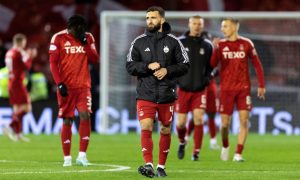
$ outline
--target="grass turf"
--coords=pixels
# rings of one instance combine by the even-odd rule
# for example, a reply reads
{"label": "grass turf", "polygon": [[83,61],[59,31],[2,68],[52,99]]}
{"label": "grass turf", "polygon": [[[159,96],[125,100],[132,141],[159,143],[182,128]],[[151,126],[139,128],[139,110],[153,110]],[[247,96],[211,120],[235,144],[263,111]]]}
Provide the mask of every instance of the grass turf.
{"label": "grass turf", "polygon": [[[63,159],[59,135],[28,135],[31,139],[31,143],[13,142],[9,141],[6,136],[0,136],[0,179],[103,179],[145,179],[137,173],[137,168],[143,164],[142,154],[140,149],[139,136],[135,134],[121,135],[108,135],[92,134],[91,141],[88,152],[88,160],[95,165],[87,167],[76,166],[75,161],[78,151],[78,135],[73,135],[72,148],[73,166],[62,168]],[[299,152],[300,148],[299,137],[295,136],[277,135],[279,136],[249,134],[243,155],[246,161],[242,163],[232,162],[231,160],[234,153],[237,136],[230,136],[230,142],[231,146],[230,161],[224,163],[219,159],[220,151],[211,151],[208,147],[209,137],[205,136],[200,156],[200,160],[196,162],[191,161],[192,147],[192,140],[188,143],[185,159],[181,160],[177,160],[177,148],[178,144],[177,137],[173,134],[171,148],[168,159],[166,169],[168,176],[166,179],[265,179],[300,179],[300,159]],[[158,135],[153,133],[154,147],[154,163],[157,163],[158,139]],[[118,170],[118,168],[125,168],[125,170]]]}

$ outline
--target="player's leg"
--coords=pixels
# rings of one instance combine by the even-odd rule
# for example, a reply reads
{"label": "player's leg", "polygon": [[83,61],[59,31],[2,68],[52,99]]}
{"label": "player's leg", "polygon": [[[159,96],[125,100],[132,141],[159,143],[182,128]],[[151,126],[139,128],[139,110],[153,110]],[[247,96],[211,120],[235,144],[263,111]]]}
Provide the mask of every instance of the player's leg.
{"label": "player's leg", "polygon": [[61,141],[64,157],[64,162],[63,167],[72,166],[71,148],[72,136],[72,127],[74,115],[75,107],[75,99],[73,90],[69,90],[68,95],[67,97],[62,97],[57,91],[57,101],[58,99],[59,112],[58,117],[62,118],[63,122],[61,130]]}
{"label": "player's leg", "polygon": [[231,115],[233,111],[234,106],[235,92],[227,91],[221,91],[220,94],[220,104],[221,122],[221,126],[220,130],[221,132],[222,142],[223,146],[221,152],[221,157],[220,155],[221,160],[226,161],[229,159],[229,127],[230,125]]}
{"label": "player's leg", "polygon": [[64,156],[64,162],[63,167],[72,166],[71,148],[72,136],[72,128],[73,118],[63,118],[63,122],[61,132],[61,140],[62,148]]}
{"label": "player's leg", "polygon": [[185,148],[186,142],[185,138],[186,132],[186,126],[187,114],[185,113],[178,113],[177,116],[176,128],[179,141],[179,145],[177,153],[177,157],[180,159],[183,159],[185,154]]}
{"label": "player's leg", "polygon": [[16,135],[18,140],[25,142],[29,142],[30,140],[29,138],[24,136],[22,132],[22,124],[23,118],[27,113],[32,111],[31,103],[25,103],[27,104],[22,104],[18,106],[13,108],[15,113],[16,112],[17,112],[16,115],[18,124],[17,126],[17,130]]}
{"label": "player's leg", "polygon": [[23,87],[9,87],[9,101],[13,108],[13,113],[11,122],[9,126],[10,127],[8,127],[4,129],[4,133],[7,134],[10,139],[14,141],[21,140],[27,142],[30,140],[22,135],[22,121],[23,117],[26,113],[31,111],[31,104],[29,96],[25,86],[21,86]]}
{"label": "player's leg", "polygon": [[199,157],[199,153],[202,145],[203,135],[203,125],[204,121],[203,119],[206,107],[206,90],[202,90],[204,91],[193,93],[191,100],[191,108],[193,113],[194,131],[194,137],[193,135],[194,143],[194,147],[193,151],[192,160],[197,161]]}
{"label": "player's leg", "polygon": [[186,140],[185,142],[186,128],[187,114],[189,110],[189,106],[191,95],[189,92],[178,89],[178,100],[177,100],[175,105],[175,109],[177,113],[177,117],[176,128],[179,141],[179,145],[177,153],[177,155],[179,159],[184,159]]}
{"label": "player's leg", "polygon": [[81,90],[77,90],[74,92],[77,96],[76,107],[79,113],[80,122],[79,127],[79,133],[80,139],[79,144],[80,144],[79,148],[79,152],[76,160],[76,164],[84,166],[86,166],[90,165],[89,161],[87,160],[87,156],[86,154],[90,140],[91,126],[90,113],[92,113],[91,109],[92,107],[92,99],[90,89],[79,89]]}
{"label": "player's leg", "polygon": [[165,171],[165,166],[168,154],[170,149],[171,139],[171,124],[173,120],[173,118],[174,104],[172,103],[168,104],[159,104],[158,107],[158,119],[160,122],[160,132],[159,151],[159,158],[157,168],[157,174],[156,172],[157,177],[163,177],[167,176],[167,175]]}
{"label": "player's leg", "polygon": [[90,114],[89,112],[79,112],[80,123],[79,126],[79,139],[80,137],[79,144],[79,151],[78,155],[76,159],[76,164],[79,165],[85,166],[89,166],[90,164],[87,158],[87,151],[90,140],[91,127]]}
{"label": "player's leg", "polygon": [[205,111],[206,110],[202,109],[196,108],[198,109],[194,109],[193,112],[194,130],[194,146],[192,158],[193,161],[197,161],[199,157],[199,153],[202,146],[203,136],[203,118]]}
{"label": "player's leg", "polygon": [[214,112],[209,112],[211,113],[207,113],[208,117],[208,125],[210,136],[210,149],[212,150],[216,150],[220,149],[220,148],[217,142],[217,136],[216,138],[217,129],[215,123],[215,119],[216,113]]}
{"label": "player's leg", "polygon": [[210,136],[210,149],[215,150],[219,149],[219,145],[217,144],[217,140],[216,136],[217,130],[215,123],[215,118],[218,107],[217,90],[216,82],[213,80],[212,80],[207,88],[207,107],[206,112],[208,116],[208,125]]}
{"label": "player's leg", "polygon": [[242,154],[244,147],[245,142],[248,134],[248,130],[249,114],[250,110],[251,112],[252,104],[250,94],[250,90],[246,90],[239,92],[237,100],[237,107],[239,111],[240,127],[238,137],[238,141],[236,149],[234,159],[233,157],[233,161],[237,161],[240,162],[245,160],[242,158]]}
{"label": "player's leg", "polygon": [[238,137],[238,141],[236,149],[234,159],[233,157],[233,161],[244,161],[243,157],[242,159],[242,154],[248,133],[248,127],[249,115],[249,111],[246,110],[243,110],[239,111],[239,113],[240,125]]}
{"label": "player's leg", "polygon": [[194,129],[194,123],[193,118],[192,118],[188,120],[188,123],[186,133],[186,137],[185,138],[187,142],[188,139],[191,135]]}
{"label": "player's leg", "polygon": [[220,129],[221,129],[222,144],[223,146],[221,152],[221,160],[226,161],[229,159],[229,130],[230,120],[230,116],[227,114],[221,114],[221,120],[222,124]]}
{"label": "player's leg", "polygon": [[153,166],[153,143],[152,136],[153,124],[156,113],[156,104],[148,101],[141,100],[137,100],[137,112],[140,125],[141,129],[141,134],[140,138],[141,148],[143,155],[143,160],[144,158],[145,165],[138,168],[138,172],[144,176],[148,177],[152,177],[151,178],[155,176],[155,174]]}

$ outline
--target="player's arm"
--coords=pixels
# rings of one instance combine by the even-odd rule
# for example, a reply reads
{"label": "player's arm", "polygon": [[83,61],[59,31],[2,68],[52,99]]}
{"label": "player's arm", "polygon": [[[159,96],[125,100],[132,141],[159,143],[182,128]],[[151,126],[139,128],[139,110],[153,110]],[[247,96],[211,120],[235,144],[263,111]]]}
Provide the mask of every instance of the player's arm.
{"label": "player's arm", "polygon": [[131,45],[129,52],[127,56],[126,68],[128,73],[134,76],[147,76],[151,75],[152,70],[148,68],[149,63],[148,65],[147,63],[142,61],[138,50],[136,46],[135,48],[135,40]]}
{"label": "player's arm", "polygon": [[57,86],[58,86],[58,90],[61,96],[66,97],[68,94],[68,89],[66,85],[64,83],[60,77],[59,68],[58,69],[59,54],[55,53],[50,53],[50,69],[54,80]]}
{"label": "player's arm", "polygon": [[62,81],[59,70],[59,68],[58,64],[60,56],[59,53],[59,43],[55,43],[55,37],[53,37],[51,41],[50,47],[49,50],[49,54],[50,68],[53,78],[55,82],[58,87],[58,92],[59,90],[60,95],[64,97],[68,95],[68,89],[66,85]]}
{"label": "player's arm", "polygon": [[169,66],[166,67],[167,71],[167,77],[172,77],[170,78],[179,77],[186,74],[188,71],[189,66],[190,64],[187,52],[186,53],[185,49],[180,41],[181,40],[176,39],[177,41],[177,43],[175,45],[175,64],[173,64]]}
{"label": "player's arm", "polygon": [[212,68],[218,67],[216,66],[218,65],[220,58],[220,54],[219,47],[216,47],[213,51],[210,61],[210,64]]}
{"label": "player's arm", "polygon": [[25,68],[28,70],[31,68],[32,64],[33,58],[35,58],[37,54],[37,50],[35,49],[29,49],[25,51],[21,51],[21,56],[22,62]]}
{"label": "player's arm", "polygon": [[88,57],[89,62],[94,64],[98,64],[99,62],[99,55],[96,49],[95,42],[94,38],[91,33],[88,33],[87,42],[87,43],[88,44],[84,45],[84,49]]}
{"label": "player's arm", "polygon": [[260,60],[254,47],[252,47],[252,49],[250,53],[251,59],[251,61],[254,67],[258,80],[258,86],[259,84],[257,96],[261,99],[265,99],[265,93],[266,91],[265,86],[264,73],[262,65]]}
{"label": "player's arm", "polygon": [[56,84],[58,84],[62,82],[61,78],[60,77],[58,66],[59,55],[55,53],[51,53],[50,55],[49,53],[50,63],[50,69],[54,80]]}
{"label": "player's arm", "polygon": [[211,72],[212,74],[213,69],[210,64],[210,60],[213,52],[213,45],[210,43],[206,50],[207,52],[206,64],[205,67],[206,67],[205,70],[205,77],[209,78],[208,79],[208,82],[207,82],[209,85],[209,82],[212,77]]}

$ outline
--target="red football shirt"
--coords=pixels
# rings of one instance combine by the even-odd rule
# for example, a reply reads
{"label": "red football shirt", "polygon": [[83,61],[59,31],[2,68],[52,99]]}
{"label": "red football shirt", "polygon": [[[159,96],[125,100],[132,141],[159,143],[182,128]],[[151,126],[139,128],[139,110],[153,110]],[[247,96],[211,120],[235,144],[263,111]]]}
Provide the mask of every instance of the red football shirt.
{"label": "red football shirt", "polygon": [[215,49],[211,59],[211,63],[212,67],[216,67],[220,61],[221,64],[220,71],[221,84],[220,82],[220,89],[225,91],[230,90],[237,90],[250,89],[251,84],[250,83],[249,67],[248,62],[250,58],[252,63],[253,64],[258,78],[259,86],[260,87],[264,88],[265,84],[264,79],[263,69],[259,58],[253,45],[252,41],[246,38],[239,36],[236,41],[229,41],[224,39],[220,41],[217,48]]}
{"label": "red football shirt", "polygon": [[32,59],[29,55],[29,54],[24,51],[24,50],[14,47],[10,49],[9,50],[6,54],[5,59],[6,67],[8,68],[9,72],[9,88],[15,89],[17,90],[23,86],[23,81],[25,77],[25,72],[31,67]]}
{"label": "red football shirt", "polygon": [[[49,50],[49,54],[56,54],[58,57],[58,69],[60,78],[63,83],[65,83],[68,88],[91,88],[91,80],[89,71],[88,66],[88,57],[81,43],[65,30],[62,31],[57,33],[52,37],[50,46]],[[94,39],[91,33],[86,33],[88,41],[94,46]]]}

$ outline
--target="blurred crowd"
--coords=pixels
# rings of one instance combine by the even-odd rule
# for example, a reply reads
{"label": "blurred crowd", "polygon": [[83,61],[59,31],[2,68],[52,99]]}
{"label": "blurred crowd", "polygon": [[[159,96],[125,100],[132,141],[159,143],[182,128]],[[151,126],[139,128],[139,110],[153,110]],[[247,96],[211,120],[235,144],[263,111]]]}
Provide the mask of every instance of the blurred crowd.
{"label": "blurred crowd", "polygon": [[[28,38],[28,46],[34,48],[38,48],[38,56],[34,60],[32,70],[34,72],[40,72],[44,73],[49,83],[53,85],[53,80],[50,73],[48,55],[48,48],[50,39],[53,34],[65,28],[68,17],[76,13],[84,15],[88,21],[89,30],[95,36],[97,48],[99,48],[100,30],[99,15],[102,10],[144,10],[153,5],[159,5],[167,10],[190,11],[207,11],[212,10],[211,2],[218,2],[220,1],[198,0],[166,0],[162,1],[158,0],[144,0],[141,4],[141,0],[53,0],[49,1],[37,0],[24,0],[20,1],[2,0],[0,2],[0,11],[1,15],[0,20],[0,66],[4,67],[4,56],[6,49],[10,48],[13,35],[20,32],[25,34]],[[223,0],[222,7],[224,11],[300,11],[300,0],[263,0]]]}

